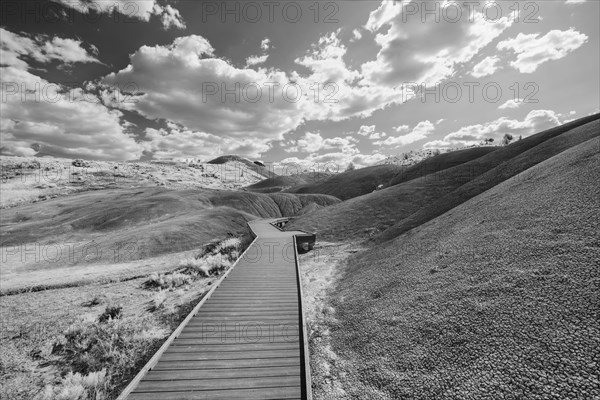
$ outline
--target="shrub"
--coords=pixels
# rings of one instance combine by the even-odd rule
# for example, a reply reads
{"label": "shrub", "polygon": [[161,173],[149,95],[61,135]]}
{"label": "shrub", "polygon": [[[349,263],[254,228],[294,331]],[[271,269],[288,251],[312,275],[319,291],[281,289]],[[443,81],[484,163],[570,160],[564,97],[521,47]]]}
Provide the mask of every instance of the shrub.
{"label": "shrub", "polygon": [[73,373],[72,377],[62,382],[57,389],[64,388],[66,393],[76,394],[81,390],[77,384],[78,382],[89,392],[90,382],[102,383],[101,375],[90,375],[106,369],[106,381],[102,384],[106,391],[112,391],[122,378],[133,373],[142,361],[149,349],[157,340],[165,337],[168,333],[164,328],[158,327],[156,322],[150,315],[140,319],[125,318],[121,319],[110,319],[103,323],[98,323],[89,318],[83,318],[70,326],[59,340],[53,344],[52,354],[59,356],[60,360],[59,367],[62,363],[64,373]]}
{"label": "shrub", "polygon": [[166,300],[166,292],[162,290],[159,290],[154,296],[147,308],[149,312],[154,312],[161,308],[164,304]]}
{"label": "shrub", "polygon": [[103,323],[101,322],[105,322],[109,320],[117,319],[121,317],[122,310],[122,306],[118,305],[119,306],[114,306],[108,305],[105,310],[98,318],[98,322]]}
{"label": "shrub", "polygon": [[103,300],[102,296],[94,296],[94,297],[87,301],[83,303],[82,302],[82,306],[87,307],[93,307],[97,305],[100,305],[103,301]]}
{"label": "shrub", "polygon": [[62,380],[57,386],[47,385],[39,398],[41,400],[103,400],[107,398],[107,391],[106,368],[100,371],[91,373],[85,376],[78,373],[69,372]]}

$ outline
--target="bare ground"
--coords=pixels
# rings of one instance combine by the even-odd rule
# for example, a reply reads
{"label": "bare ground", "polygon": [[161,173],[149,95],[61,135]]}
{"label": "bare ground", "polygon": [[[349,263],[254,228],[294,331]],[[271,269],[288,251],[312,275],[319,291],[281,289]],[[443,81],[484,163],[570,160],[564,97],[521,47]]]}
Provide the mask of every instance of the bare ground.
{"label": "bare ground", "polygon": [[333,350],[331,345],[330,326],[337,324],[335,309],[331,306],[330,293],[336,283],[348,257],[359,250],[355,244],[322,242],[318,242],[312,252],[300,255],[300,268],[302,276],[304,304],[308,327],[310,359],[312,379],[313,396],[315,400],[323,399],[332,400],[349,398],[341,384],[348,376],[345,371],[349,367],[348,362],[338,356]]}

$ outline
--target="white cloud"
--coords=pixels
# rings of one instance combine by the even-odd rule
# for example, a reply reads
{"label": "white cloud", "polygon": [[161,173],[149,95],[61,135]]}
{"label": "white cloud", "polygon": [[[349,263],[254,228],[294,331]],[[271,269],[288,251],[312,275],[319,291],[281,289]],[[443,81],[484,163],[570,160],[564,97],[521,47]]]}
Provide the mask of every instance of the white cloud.
{"label": "white cloud", "polygon": [[357,168],[378,164],[382,161],[386,159],[386,156],[378,152],[374,152],[371,154],[364,154],[354,147],[343,151],[314,155],[312,154],[307,157],[301,159],[297,157],[292,157],[284,159],[278,164],[283,165],[289,164],[293,165],[292,171],[300,168],[306,170],[324,171],[328,170],[332,172],[344,172],[349,163],[353,163]]}
{"label": "white cloud", "polygon": [[[390,136],[386,139],[382,141],[375,142],[374,144],[378,145],[398,147],[403,145],[407,145],[420,140],[424,139],[432,133],[435,129],[434,125],[430,121],[426,120],[418,123],[412,130],[412,131],[404,135],[398,136]],[[405,130],[404,126],[400,126],[401,130],[395,129],[399,132]]]}
{"label": "white cloud", "polygon": [[160,17],[163,26],[166,30],[172,26],[183,30],[186,26],[178,10],[169,5],[164,7],[160,6],[157,0],[115,0],[111,1],[101,0],[51,0],[74,9],[84,14],[92,12],[103,13],[115,13],[119,14],[125,18],[135,18],[146,22],[150,20],[150,17],[154,15]]}
{"label": "white cloud", "polygon": [[352,36],[350,40],[350,42],[354,42],[359,40],[362,38],[362,34],[360,30],[358,29],[354,29],[352,32]]}
{"label": "white cloud", "polygon": [[586,2],[586,0],[566,0],[566,4],[582,4]]}
{"label": "white cloud", "polygon": [[305,169],[315,168],[320,171],[324,171],[328,167],[331,171],[338,172],[343,171],[350,162],[359,167],[376,164],[385,159],[387,157],[376,151],[371,154],[363,154],[357,147],[358,140],[350,136],[329,138],[323,138],[320,133],[306,132],[301,139],[292,142],[293,146],[287,149],[288,152],[308,152],[309,154],[301,159],[297,157],[293,157],[287,158],[281,161],[282,164],[293,164],[301,167]]}
{"label": "white cloud", "polygon": [[562,123],[556,113],[550,110],[533,110],[527,115],[523,121],[502,117],[496,120],[482,124],[477,124],[463,127],[458,130],[447,135],[441,140],[432,141],[425,144],[423,148],[446,147],[457,147],[468,146],[479,143],[486,138],[494,138],[498,143],[506,133],[511,134],[515,137],[526,137],[530,135],[561,124]]}
{"label": "white cloud", "polygon": [[268,55],[256,56],[251,56],[246,59],[246,66],[252,66],[262,64],[267,60],[269,56]]}
{"label": "white cloud", "polygon": [[125,124],[121,122],[122,113],[117,110],[111,110],[101,104],[96,97],[80,88],[69,90],[38,77],[28,72],[12,67],[3,67],[1,71],[2,77],[6,82],[18,82],[24,85],[25,90],[14,93],[13,88],[6,85],[2,86],[1,93],[3,100],[1,123],[1,149],[3,154],[22,155],[32,155],[37,153],[31,149],[34,144],[40,145],[43,152],[58,156],[104,160],[138,159],[142,153],[141,146],[135,142],[134,138],[125,132]]}
{"label": "white cloud", "polygon": [[350,149],[355,148],[356,139],[350,137],[352,136],[328,138],[323,138],[320,133],[307,132],[299,139],[292,142],[295,145],[286,151],[291,152],[307,152],[313,154],[326,150],[338,149],[339,150]]}
{"label": "white cloud", "polygon": [[171,124],[170,130],[146,128],[146,140],[140,144],[147,152],[151,153],[154,159],[173,159],[182,160],[190,157],[204,159],[214,158],[217,154],[235,154],[250,157],[258,157],[259,154],[268,150],[269,146],[265,144],[256,142],[251,139],[241,139],[224,138],[211,134],[181,129]]}
{"label": "white cloud", "polygon": [[261,41],[260,47],[263,51],[263,55],[253,55],[247,58],[246,61],[246,67],[262,64],[267,60],[269,56],[269,55],[265,53],[269,50],[270,46],[270,39],[266,38]]}
{"label": "white cloud", "polygon": [[130,65],[120,71],[104,77],[102,82],[109,90],[135,82],[138,95],[135,99],[136,103],[119,105],[134,110],[151,119],[165,119],[179,124],[186,130],[217,135],[224,139],[247,140],[251,138],[261,147],[270,141],[282,139],[284,133],[294,129],[303,121],[302,100],[294,102],[295,91],[289,89],[289,79],[284,73],[272,70],[239,69],[229,64],[224,60],[213,57],[213,49],[209,42],[201,36],[192,35],[178,38],[169,46],[143,46],[130,56]]}
{"label": "white cloud", "polygon": [[[380,47],[376,60],[364,63],[361,68],[363,77],[362,84],[372,84],[397,86],[404,83],[415,82],[432,85],[450,77],[455,73],[456,66],[469,61],[503,32],[512,25],[512,18],[505,16],[494,21],[486,19],[483,12],[473,12],[472,19],[466,17],[454,23],[442,20],[438,22],[429,18],[423,22],[420,13],[407,15],[405,7],[401,3],[384,0],[379,8],[371,13],[365,28],[373,32],[377,32],[375,40]],[[460,6],[464,15],[469,15],[467,7],[461,3],[451,2],[456,6]]]}
{"label": "white cloud", "polygon": [[494,74],[499,68],[496,64],[501,60],[496,56],[488,56],[480,62],[474,66],[471,75],[476,78],[480,78]]}
{"label": "white cloud", "polygon": [[169,29],[171,27],[175,27],[179,29],[185,29],[186,25],[178,10],[174,8],[170,5],[167,5],[163,8],[155,4],[155,14],[160,15],[161,21],[165,30]]}
{"label": "white cloud", "polygon": [[364,136],[368,136],[368,138],[372,140],[376,140],[381,139],[386,136],[386,132],[376,132],[375,130],[376,126],[374,125],[366,126],[368,125],[362,125],[356,133],[359,135]]}
{"label": "white cloud", "polygon": [[375,132],[376,125],[372,125],[368,126],[366,125],[362,125],[359,129],[357,133],[358,134],[362,136],[367,136]]}
{"label": "white cloud", "polygon": [[357,85],[361,73],[348,67],[344,59],[347,50],[338,37],[339,29],[320,38],[318,42],[312,45],[311,49],[305,56],[297,58],[295,62],[309,69],[311,73],[307,76],[301,76],[296,72],[292,73],[292,77],[305,89],[309,99],[305,104],[306,119],[321,120],[327,119],[337,121],[354,116],[367,117],[374,111],[383,107],[388,104],[402,101],[400,93],[393,88],[384,86],[366,85]]}
{"label": "white cloud", "polygon": [[442,140],[436,140],[425,143],[423,146],[424,149],[441,149],[450,148],[452,147],[452,143]]}
{"label": "white cloud", "polygon": [[528,34],[520,33],[514,38],[499,42],[497,46],[498,50],[511,50],[517,54],[517,59],[509,64],[522,73],[534,73],[540,65],[548,61],[561,59],[587,42],[588,38],[585,34],[578,32],[572,28],[565,31],[553,30],[540,37],[540,33]]}
{"label": "white cloud", "polygon": [[523,104],[523,99],[512,99],[508,100],[504,103],[497,108],[499,109],[513,109],[517,108],[521,105]]}
{"label": "white cloud", "polygon": [[[54,60],[58,60],[65,64],[71,64],[79,62],[84,63],[100,63],[98,59],[88,53],[82,46],[82,41],[67,38],[53,37],[51,38],[44,35],[39,35],[31,37],[20,35],[9,31],[0,27],[0,39],[2,60],[2,64],[17,67],[23,69],[29,68],[26,59],[29,58],[41,63],[47,63]],[[97,48],[94,46],[90,46],[91,51],[97,53]]]}
{"label": "white cloud", "polygon": [[264,38],[261,42],[261,46],[260,46],[262,50],[266,52],[267,51],[269,50],[271,41],[270,40],[269,38]]}

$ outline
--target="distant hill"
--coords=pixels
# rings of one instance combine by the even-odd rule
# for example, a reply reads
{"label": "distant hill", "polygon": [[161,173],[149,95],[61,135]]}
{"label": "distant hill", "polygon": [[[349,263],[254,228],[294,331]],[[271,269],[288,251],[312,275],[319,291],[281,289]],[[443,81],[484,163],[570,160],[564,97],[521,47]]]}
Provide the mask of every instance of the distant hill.
{"label": "distant hill", "polygon": [[280,192],[284,190],[294,186],[306,184],[306,180],[299,176],[295,175],[289,176],[279,176],[265,179],[252,185],[247,186],[247,190],[255,192],[268,193],[276,192]]}
{"label": "distant hill", "polygon": [[254,162],[245,158],[235,155],[224,155],[216,158],[212,160],[208,161],[208,164],[223,164],[236,161],[242,163],[249,169],[261,175],[266,178],[269,178],[277,176],[275,172],[263,166],[255,164]]}
{"label": "distant hill", "polygon": [[476,147],[448,152],[427,158],[413,166],[401,169],[390,181],[386,186],[391,186],[417,178],[425,176],[433,173],[437,173],[445,169],[462,164],[480,157],[498,149],[497,147]]}
{"label": "distant hill", "polygon": [[[340,386],[346,398],[382,398],[408,399],[593,398],[598,396],[597,359],[600,333],[598,292],[600,248],[598,238],[600,227],[600,151],[599,124],[589,118],[551,130],[498,150],[477,166],[495,166],[461,189],[426,205],[430,218],[414,218],[411,230],[393,228],[388,241],[370,247],[347,260],[330,305],[335,311],[335,323],[331,323],[331,353],[342,356],[328,371],[334,377],[344,375]],[[314,213],[322,219],[337,216],[321,210]],[[333,217],[329,224],[343,223],[340,233],[348,224]],[[402,200],[395,203],[398,208],[406,202]]]}
{"label": "distant hill", "polygon": [[[600,134],[600,113],[545,131],[497,149],[458,165],[455,158],[446,158],[447,168],[437,160],[446,153],[423,161],[439,165],[438,171],[420,177],[418,173],[429,170],[418,165],[411,167],[413,172],[408,172],[393,178],[392,182],[401,182],[385,189],[350,199],[334,206],[299,217],[288,225],[289,229],[302,229],[314,231],[323,237],[340,239],[373,237],[377,241],[389,240],[408,230],[442,214],[463,202],[547,159],[571,147],[575,146]],[[471,152],[466,159],[480,154]],[[406,181],[407,176],[417,177]]]}
{"label": "distant hill", "polygon": [[308,183],[292,187],[286,191],[293,193],[317,193],[331,195],[341,199],[346,200],[372,192],[380,185],[387,185],[391,179],[399,174],[406,167],[402,167],[395,165],[378,165],[339,173],[315,183]]}

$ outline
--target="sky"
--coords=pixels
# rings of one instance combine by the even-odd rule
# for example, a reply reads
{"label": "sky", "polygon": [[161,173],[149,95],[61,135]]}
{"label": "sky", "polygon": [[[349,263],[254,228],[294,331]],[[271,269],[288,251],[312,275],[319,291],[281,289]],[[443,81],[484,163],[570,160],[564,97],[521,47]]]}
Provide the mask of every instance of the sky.
{"label": "sky", "polygon": [[367,166],[412,150],[466,147],[492,137],[497,144],[505,134],[521,137],[600,111],[599,1],[586,0],[522,1],[196,1],[122,0],[90,1],[68,0],[39,1],[3,0],[0,12],[1,136],[0,155],[48,156],[102,160],[208,160],[223,154],[234,154],[265,162]]}

